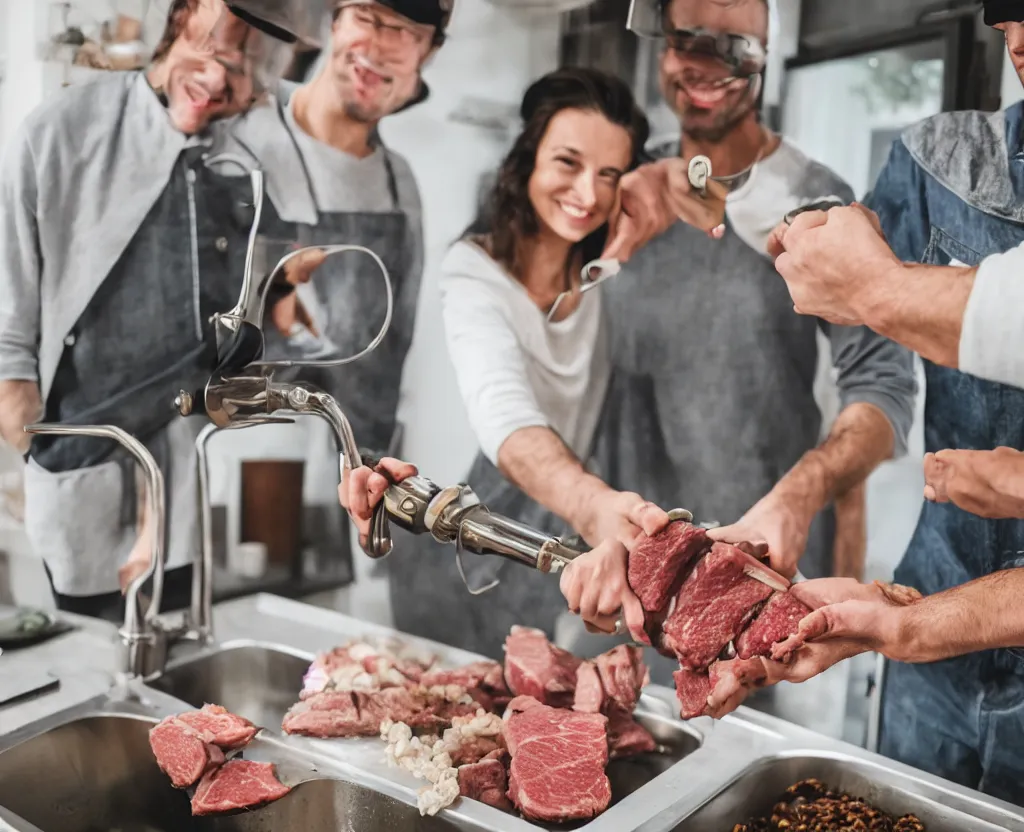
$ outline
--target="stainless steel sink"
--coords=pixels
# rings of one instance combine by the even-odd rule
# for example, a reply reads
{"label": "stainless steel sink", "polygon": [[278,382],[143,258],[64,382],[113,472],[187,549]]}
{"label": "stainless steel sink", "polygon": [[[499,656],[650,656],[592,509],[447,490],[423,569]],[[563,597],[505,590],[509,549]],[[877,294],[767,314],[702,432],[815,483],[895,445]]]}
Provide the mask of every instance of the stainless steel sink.
{"label": "stainless steel sink", "polygon": [[962,796],[935,783],[901,774],[866,761],[837,755],[802,754],[776,757],[757,764],[675,828],[673,832],[701,832],[732,829],[734,825],[771,814],[772,807],[790,785],[805,779],[816,778],[833,788],[862,798],[891,815],[915,814],[925,825],[929,832],[993,832],[997,830],[1020,829],[1020,820]]}
{"label": "stainless steel sink", "polygon": [[212,653],[171,665],[160,677],[147,683],[151,687],[171,695],[198,709],[207,703],[218,704],[264,728],[279,733],[284,714],[298,700],[303,678],[311,659],[260,645],[228,645]]}
{"label": "stainless steel sink", "polygon": [[355,784],[341,781],[320,780],[301,785],[283,799],[253,812],[241,813],[226,817],[197,820],[196,832],[284,832],[289,829],[304,832],[339,832],[343,830],[357,830],[361,832],[455,832],[459,830],[474,830],[480,828],[443,817],[421,817],[416,808]]}
{"label": "stainless steel sink", "polygon": [[193,829],[188,796],[173,789],[165,775],[158,769],[148,743],[148,731],[153,723],[142,719],[119,716],[103,716],[76,720],[28,740],[0,754],[0,805],[44,832],[104,832],[115,829],[136,832],[188,832]]}
{"label": "stainless steel sink", "polygon": [[[302,784],[282,800],[253,811],[218,817],[193,818],[187,793],[174,789],[156,764],[148,744],[148,731],[153,721],[123,716],[98,716],[73,721],[24,742],[0,754],[0,807],[44,832],[281,832],[292,829],[304,832],[333,832],[340,830],[415,832],[444,832],[479,828],[458,819],[421,817],[415,807],[351,782],[324,779]],[[12,818],[15,828],[23,828]]]}

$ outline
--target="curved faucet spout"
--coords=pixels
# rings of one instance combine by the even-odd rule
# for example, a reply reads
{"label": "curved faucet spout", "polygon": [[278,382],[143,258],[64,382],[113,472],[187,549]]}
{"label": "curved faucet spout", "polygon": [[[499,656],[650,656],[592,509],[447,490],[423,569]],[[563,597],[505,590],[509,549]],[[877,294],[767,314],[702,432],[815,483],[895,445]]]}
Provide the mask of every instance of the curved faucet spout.
{"label": "curved faucet spout", "polygon": [[[38,435],[92,436],[114,440],[128,451],[143,469],[146,477],[148,510],[153,526],[150,561],[145,570],[131,582],[126,592],[125,618],[121,634],[129,649],[129,674],[145,676],[148,653],[145,647],[156,643],[155,620],[160,613],[165,565],[165,539],[166,531],[164,478],[154,458],[143,444],[120,428],[106,425],[88,426],[53,424],[36,424],[24,427],[27,433]],[[147,609],[143,612],[140,592],[143,586],[151,577],[153,581],[153,597]]]}

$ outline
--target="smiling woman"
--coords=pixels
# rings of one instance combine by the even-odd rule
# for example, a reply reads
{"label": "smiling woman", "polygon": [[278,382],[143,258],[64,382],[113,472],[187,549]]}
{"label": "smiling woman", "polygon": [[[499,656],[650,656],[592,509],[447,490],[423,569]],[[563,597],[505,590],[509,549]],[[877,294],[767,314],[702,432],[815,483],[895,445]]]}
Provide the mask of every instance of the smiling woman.
{"label": "smiling woman", "polygon": [[[601,255],[620,180],[635,164],[648,136],[648,123],[623,81],[592,70],[562,69],[541,78],[527,90],[520,109],[524,127],[502,164],[483,215],[450,250],[442,266],[441,289],[447,343],[469,419],[481,449],[467,481],[491,509],[556,534],[565,531],[564,522],[575,526],[573,513],[547,493],[558,461],[580,468],[587,459],[610,373],[599,291],[579,293],[582,265]],[[465,595],[451,560],[447,567],[414,551],[407,560],[396,550],[391,577],[392,604],[398,628],[496,657],[512,624],[528,624],[553,633],[555,619],[564,608],[556,580],[510,569],[499,586],[480,599]],[[477,586],[491,581],[472,564],[468,582]],[[549,322],[548,313],[561,294],[569,292]],[[435,614],[445,600],[450,601],[443,616]],[[554,488],[570,499],[572,489]]]}

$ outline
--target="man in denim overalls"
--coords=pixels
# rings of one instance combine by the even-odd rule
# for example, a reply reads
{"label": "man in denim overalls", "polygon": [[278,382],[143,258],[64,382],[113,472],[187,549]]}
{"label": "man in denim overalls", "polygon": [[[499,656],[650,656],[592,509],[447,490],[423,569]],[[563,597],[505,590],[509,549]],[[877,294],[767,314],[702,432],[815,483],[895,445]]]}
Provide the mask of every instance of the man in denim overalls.
{"label": "man in denim overalls", "polygon": [[[1012,249],[1024,241],[1024,103],[997,113],[966,112],[941,114],[907,130],[896,144],[869,200],[892,250],[901,260],[936,265],[977,266],[986,256]],[[929,664],[891,664],[884,683],[880,750],[887,756],[1015,803],[1024,803],[1024,663],[1017,651],[1005,648]],[[1024,524],[1015,520],[986,520],[948,503],[925,502],[915,533],[894,577],[929,596],[987,574],[1024,565]],[[926,377],[925,442],[929,453],[949,449],[989,450],[1003,445],[1024,450],[1024,391],[975,377],[925,360]],[[1024,68],[1021,33],[1024,3],[986,3],[986,22],[1005,30],[1018,73]]]}

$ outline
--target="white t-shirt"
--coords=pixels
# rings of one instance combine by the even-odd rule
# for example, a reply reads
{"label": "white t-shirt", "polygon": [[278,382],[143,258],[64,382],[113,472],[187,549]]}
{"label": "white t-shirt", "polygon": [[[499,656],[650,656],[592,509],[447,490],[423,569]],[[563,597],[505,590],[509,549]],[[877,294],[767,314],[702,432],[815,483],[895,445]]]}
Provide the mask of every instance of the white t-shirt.
{"label": "white t-shirt", "polygon": [[606,334],[602,320],[600,288],[585,293],[577,310],[564,321],[549,324],[524,287],[477,245],[464,241],[452,245],[443,263],[440,282],[447,346],[470,422],[485,455],[496,465],[500,446],[518,429],[539,426],[552,428],[579,458],[587,460],[611,372]]}
{"label": "white t-shirt", "polygon": [[1024,387],[1024,244],[1005,253],[990,256],[981,262],[964,315],[959,352],[959,369],[963,372],[1009,385]]}
{"label": "white t-shirt", "polygon": [[766,249],[769,235],[788,212],[825,198],[820,185],[814,178],[807,175],[812,163],[809,158],[789,142],[782,140],[775,151],[755,165],[746,181],[726,197],[726,212],[731,226],[746,244],[767,257]]}

